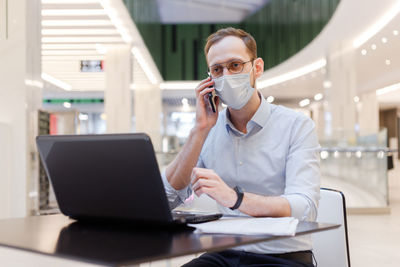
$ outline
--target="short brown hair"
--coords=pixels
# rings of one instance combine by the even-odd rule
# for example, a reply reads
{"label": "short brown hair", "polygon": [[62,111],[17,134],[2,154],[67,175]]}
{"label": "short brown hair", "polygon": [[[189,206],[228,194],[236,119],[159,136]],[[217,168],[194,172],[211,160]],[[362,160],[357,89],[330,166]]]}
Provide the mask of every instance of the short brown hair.
{"label": "short brown hair", "polygon": [[238,37],[243,40],[243,41],[247,48],[248,52],[253,60],[257,58],[257,47],[255,39],[248,33],[243,30],[234,28],[233,27],[229,27],[227,28],[219,29],[218,31],[210,35],[207,39],[206,46],[205,44],[204,51],[206,57],[207,57],[210,47],[224,38],[228,36],[234,36]]}

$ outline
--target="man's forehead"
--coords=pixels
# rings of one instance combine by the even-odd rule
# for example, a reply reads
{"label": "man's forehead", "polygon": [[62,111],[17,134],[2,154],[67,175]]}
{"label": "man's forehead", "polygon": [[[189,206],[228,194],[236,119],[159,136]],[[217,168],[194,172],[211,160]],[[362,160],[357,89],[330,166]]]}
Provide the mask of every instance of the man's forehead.
{"label": "man's forehead", "polygon": [[234,36],[227,36],[210,47],[207,57],[207,61],[210,66],[216,64],[226,62],[235,59],[248,60],[250,56],[249,56],[247,48],[243,41],[239,38]]}

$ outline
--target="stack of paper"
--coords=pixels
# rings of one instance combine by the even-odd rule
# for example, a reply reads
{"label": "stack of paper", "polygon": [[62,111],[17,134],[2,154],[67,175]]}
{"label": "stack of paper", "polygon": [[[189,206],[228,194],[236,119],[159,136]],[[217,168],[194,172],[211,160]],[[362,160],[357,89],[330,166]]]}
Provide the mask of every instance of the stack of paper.
{"label": "stack of paper", "polygon": [[253,217],[245,218],[235,218],[229,217],[227,218],[223,218],[219,220],[204,223],[196,224],[190,224],[190,226],[195,227],[197,233],[210,233],[233,234],[258,235],[276,235],[295,236],[296,230],[298,224],[298,220],[292,217],[272,218],[251,218]]}

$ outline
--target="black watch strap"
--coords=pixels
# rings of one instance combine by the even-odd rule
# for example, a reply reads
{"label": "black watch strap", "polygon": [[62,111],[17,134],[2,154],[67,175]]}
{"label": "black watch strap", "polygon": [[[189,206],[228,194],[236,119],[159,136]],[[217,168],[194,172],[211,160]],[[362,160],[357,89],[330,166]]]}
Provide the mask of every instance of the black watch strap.
{"label": "black watch strap", "polygon": [[235,193],[236,191],[237,196],[237,200],[233,207],[230,207],[231,210],[235,210],[238,209],[242,202],[244,195],[244,193],[241,187],[237,186],[235,186],[234,189]]}

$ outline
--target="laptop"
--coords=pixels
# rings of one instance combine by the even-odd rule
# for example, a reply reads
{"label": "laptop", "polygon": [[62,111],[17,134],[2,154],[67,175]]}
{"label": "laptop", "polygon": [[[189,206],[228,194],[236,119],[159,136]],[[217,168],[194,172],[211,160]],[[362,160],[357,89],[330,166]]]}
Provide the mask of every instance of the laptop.
{"label": "laptop", "polygon": [[174,224],[199,223],[218,219],[223,215],[219,213],[209,213],[171,212],[150,137],[142,133],[128,134],[80,135],[43,135],[35,138],[43,165],[53,187],[60,211],[65,215],[79,221],[87,220],[106,221],[113,220],[143,223]]}

